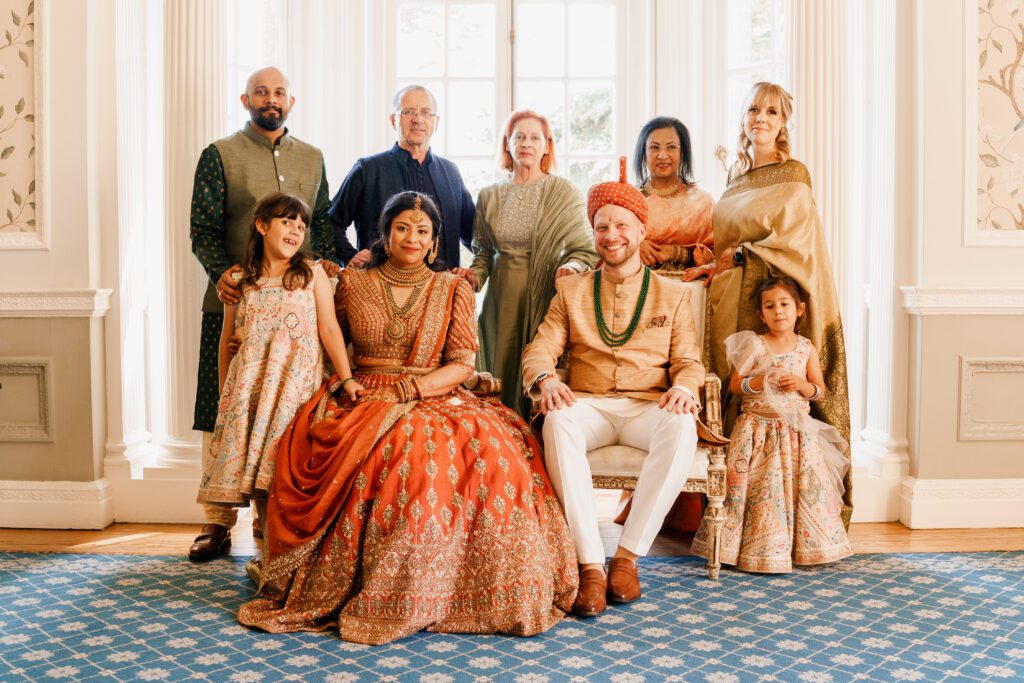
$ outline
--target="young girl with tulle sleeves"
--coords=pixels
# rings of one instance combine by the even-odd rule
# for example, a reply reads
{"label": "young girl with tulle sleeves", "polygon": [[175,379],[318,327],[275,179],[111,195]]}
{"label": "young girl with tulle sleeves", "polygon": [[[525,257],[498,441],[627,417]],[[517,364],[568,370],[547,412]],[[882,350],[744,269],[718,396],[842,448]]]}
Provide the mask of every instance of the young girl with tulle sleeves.
{"label": "young girl with tulle sleeves", "polygon": [[[833,562],[851,555],[851,548],[841,516],[844,473],[848,464],[843,454],[845,443],[834,428],[809,416],[810,402],[821,397],[825,389],[818,352],[810,341],[796,332],[807,306],[799,285],[789,278],[768,278],[755,294],[760,316],[769,330],[763,336],[750,331],[737,332],[726,339],[726,350],[732,369],[728,389],[742,398],[741,413],[734,427],[726,459],[727,487],[720,557],[722,562],[750,572],[781,573],[792,571],[793,565],[813,565]],[[693,553],[707,557],[707,534],[703,522],[694,539]]]}

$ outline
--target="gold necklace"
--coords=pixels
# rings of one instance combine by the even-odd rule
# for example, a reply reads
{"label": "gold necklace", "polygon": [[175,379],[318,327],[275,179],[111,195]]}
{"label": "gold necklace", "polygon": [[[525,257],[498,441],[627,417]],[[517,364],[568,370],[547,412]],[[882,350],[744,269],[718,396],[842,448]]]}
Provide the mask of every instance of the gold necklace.
{"label": "gold necklace", "polygon": [[654,188],[649,179],[640,188],[642,193],[646,196],[654,195],[663,198],[670,198],[679,194],[681,188],[679,184],[672,188],[662,189]]}
{"label": "gold necklace", "polygon": [[415,284],[405,303],[400,308],[395,300],[392,289],[393,283],[381,277],[381,285],[389,311],[389,321],[385,328],[385,335],[388,341],[393,344],[400,344],[405,338],[407,330],[406,318],[414,307],[429,278],[434,274],[427,269],[428,279],[424,279]]}
{"label": "gold necklace", "polygon": [[394,286],[405,287],[415,286],[424,282],[429,279],[432,273],[425,263],[421,263],[413,268],[401,268],[395,265],[388,259],[380,265],[378,269],[378,273],[382,281],[386,282]]}

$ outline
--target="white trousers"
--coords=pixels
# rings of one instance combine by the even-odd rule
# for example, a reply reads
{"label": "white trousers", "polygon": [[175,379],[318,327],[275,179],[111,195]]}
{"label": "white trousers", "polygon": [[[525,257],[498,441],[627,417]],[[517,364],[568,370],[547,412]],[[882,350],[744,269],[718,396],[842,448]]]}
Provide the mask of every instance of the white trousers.
{"label": "white trousers", "polygon": [[657,402],[628,398],[577,398],[574,405],[550,412],[546,415],[543,428],[545,463],[552,484],[563,505],[580,564],[597,564],[605,561],[604,547],[600,536],[590,468],[586,456],[587,451],[616,444],[647,450],[648,455],[643,464],[619,545],[640,556],[646,555],[677,496],[688,478],[697,445],[696,422],[690,413],[677,414],[658,408]]}

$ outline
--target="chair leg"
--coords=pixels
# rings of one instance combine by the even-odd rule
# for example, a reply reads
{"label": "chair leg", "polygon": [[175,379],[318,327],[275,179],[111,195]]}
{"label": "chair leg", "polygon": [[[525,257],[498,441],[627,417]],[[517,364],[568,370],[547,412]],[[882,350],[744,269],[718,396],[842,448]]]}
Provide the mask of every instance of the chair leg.
{"label": "chair leg", "polygon": [[725,452],[722,447],[710,448],[707,484],[707,495],[708,503],[704,517],[708,531],[708,561],[707,566],[709,579],[718,580],[721,564],[720,555],[721,537],[725,519],[724,502],[726,489],[725,482],[726,469],[725,464]]}

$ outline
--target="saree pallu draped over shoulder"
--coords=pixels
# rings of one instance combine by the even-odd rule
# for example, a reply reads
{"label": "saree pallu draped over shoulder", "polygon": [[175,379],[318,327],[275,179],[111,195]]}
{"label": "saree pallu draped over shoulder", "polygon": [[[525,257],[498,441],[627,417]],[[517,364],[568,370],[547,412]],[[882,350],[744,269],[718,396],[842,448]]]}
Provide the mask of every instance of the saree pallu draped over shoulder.
{"label": "saree pallu draped over shoulder", "polygon": [[[239,609],[239,622],[273,632],[337,629],[346,641],[382,644],[424,629],[441,632],[535,634],[555,625],[571,607],[577,587],[576,557],[564,517],[543,466],[540,446],[522,419],[496,401],[481,399],[460,388],[445,395],[407,402],[335,399],[325,384],[297,417],[283,440],[268,506],[267,547],[259,596]],[[476,337],[471,287],[453,275],[437,273],[410,319],[411,348],[401,365],[413,369],[435,368],[458,357],[471,366]],[[366,273],[344,277],[347,297],[364,297],[346,312],[368,313],[380,291],[365,285]],[[384,327],[375,318],[360,325],[348,318],[356,348],[370,349]],[[368,369],[354,375],[368,389],[389,386],[407,375]]]}
{"label": "saree pallu draped over shoulder", "polygon": [[[716,275],[711,283],[708,294],[709,323],[705,329],[704,366],[724,379],[731,371],[725,351],[725,340],[736,331],[751,330],[761,334],[767,330],[759,315],[754,296],[762,281],[772,276],[793,278],[807,295],[807,309],[799,325],[798,333],[810,339],[819,352],[826,388],[822,398],[812,404],[812,415],[836,428],[849,444],[850,418],[845,346],[837,292],[819,216],[812,195],[810,177],[805,166],[795,159],[783,163],[760,167],[732,180],[713,212],[714,243],[716,252],[738,247],[744,250],[745,264]],[[852,511],[852,479],[848,472],[845,481],[843,520],[848,527]],[[738,408],[727,394],[724,398],[728,430]]]}

